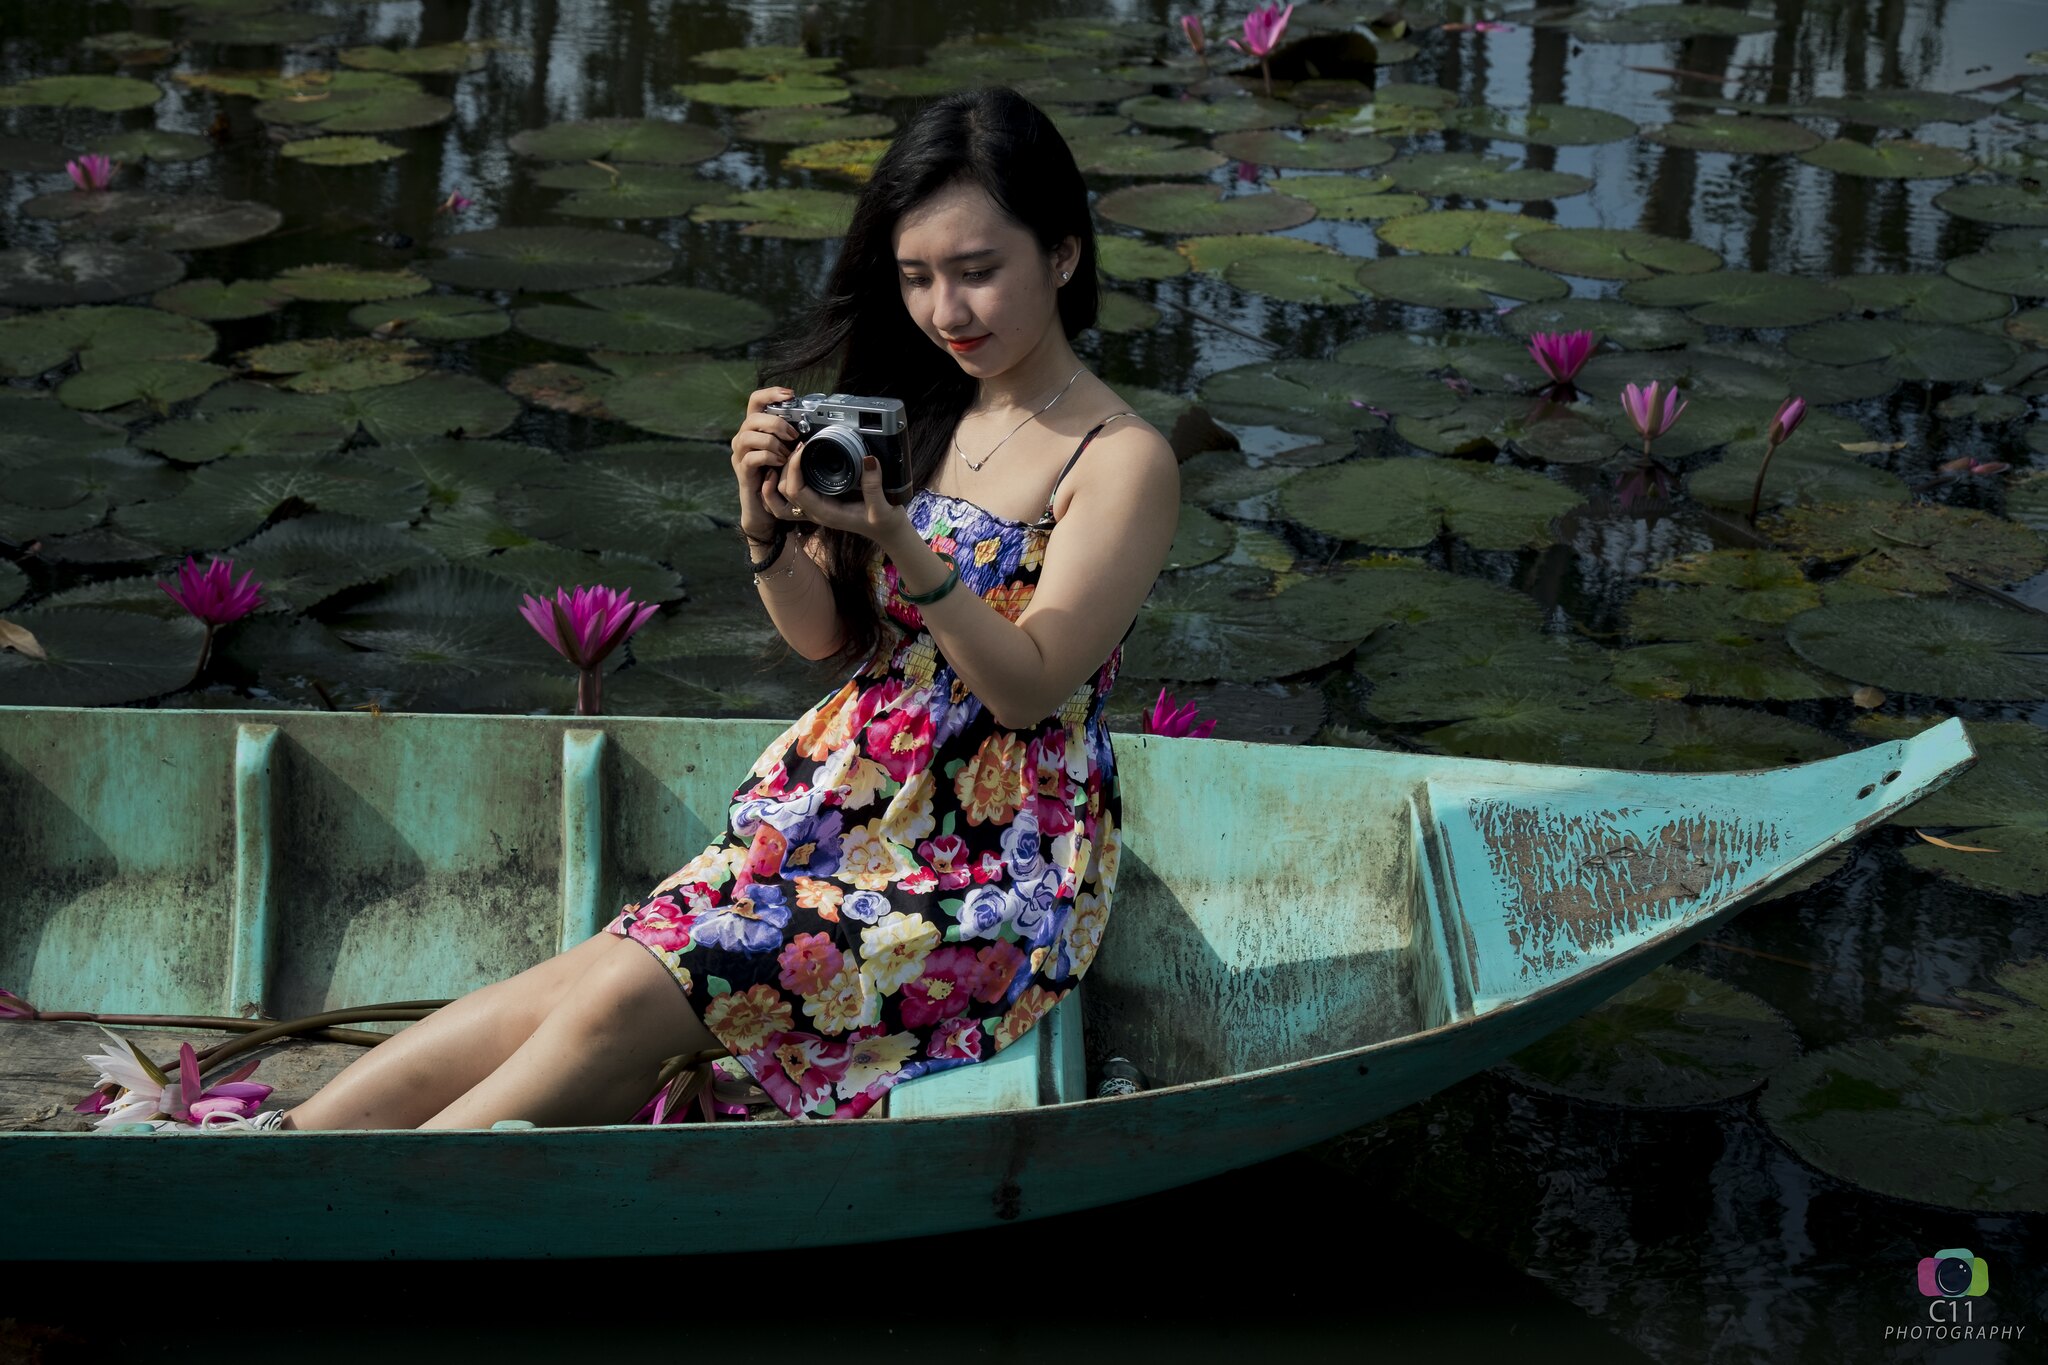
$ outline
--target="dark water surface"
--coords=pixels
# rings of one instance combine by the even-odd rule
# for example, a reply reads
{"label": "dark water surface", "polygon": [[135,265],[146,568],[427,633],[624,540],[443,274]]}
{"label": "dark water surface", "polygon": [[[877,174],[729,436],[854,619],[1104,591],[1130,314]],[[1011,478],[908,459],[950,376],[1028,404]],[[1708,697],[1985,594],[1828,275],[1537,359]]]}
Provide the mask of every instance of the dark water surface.
{"label": "dark water surface", "polygon": [[[523,1359],[699,1349],[691,1328],[737,1301],[762,1354],[896,1352],[1004,1359],[1048,1355],[1355,1358],[1373,1355],[1703,1362],[2039,1359],[2048,1316],[2048,1219],[1961,1211],[1879,1194],[1807,1164],[1759,1116],[1757,1094],[1661,1111],[1573,1099],[1488,1072],[1323,1150],[1136,1203],[1048,1223],[861,1252],[498,1271],[443,1293],[457,1272],[368,1269],[306,1283],[295,1270],[238,1271],[142,1273],[143,1286],[209,1280],[207,1314],[292,1324],[229,1339],[236,1355],[284,1346],[316,1312],[340,1311],[349,1323],[299,1359],[353,1358],[402,1329],[425,1357]],[[332,45],[502,41],[478,72],[421,78],[456,107],[440,127],[388,134],[406,155],[375,167],[319,169],[282,159],[248,105],[171,81],[161,105],[102,125],[202,131],[225,114],[221,154],[147,168],[149,187],[259,200],[284,211],[279,232],[241,246],[188,253],[187,278],[249,279],[318,260],[392,269],[425,258],[438,203],[455,187],[479,201],[459,226],[553,224],[556,200],[506,148],[509,135],[570,119],[647,115],[730,129],[734,112],[678,100],[675,83],[723,78],[688,61],[704,49],[794,43],[857,68],[916,65],[948,37],[1018,33],[1049,17],[1171,22],[1178,9],[1152,3],[574,3],[570,0],[325,0],[289,10],[334,16]],[[1491,35],[1418,33],[1418,53],[1381,77],[1453,91],[1464,105],[1587,104],[1650,126],[1670,119],[1673,91],[1789,106],[1865,88],[1963,91],[2031,72],[2024,55],[2048,48],[2045,0],[1778,0],[1769,32],[1652,43],[1600,44],[1525,24]],[[1886,827],[1819,883],[1755,908],[1675,964],[1757,996],[1784,1017],[1805,1052],[1901,1033],[1913,1006],[1958,1010],[2012,965],[2048,953],[2042,886],[2002,895],[1905,861],[1910,832]],[[1402,150],[1487,150],[1593,179],[1592,191],[1547,202],[1444,204],[1515,210],[1569,227],[1635,227],[1705,245],[1739,268],[1812,278],[1940,270],[2001,230],[1934,205],[1953,180],[1858,179],[1793,159],[1679,151],[1634,136],[1593,146],[1524,147],[1441,133]],[[1159,309],[1151,326],[1087,337],[1082,351],[1111,383],[1169,394],[1168,417],[1214,374],[1277,356],[1323,358],[1361,335],[1504,332],[1498,316],[1373,300],[1338,306],[1280,301],[1197,273],[1113,285]],[[1685,501],[1645,516],[1616,505],[1610,468],[1571,464],[1549,474],[1587,497],[1545,549],[1476,551],[1447,537],[1418,551],[1429,564],[1520,591],[1550,611],[1550,631],[1612,637],[1642,573],[1682,554],[1747,543],[1729,518]],[[2040,379],[2020,372],[1983,385],[1910,383],[1831,407],[1886,450],[1870,462],[1917,482],[1958,454],[2038,469]],[[825,278],[832,243],[759,237],[673,218],[616,224],[674,248],[673,281],[759,300],[786,320]],[[110,69],[78,44],[121,29],[176,35],[189,19],[150,4],[0,2],[0,78]],[[1250,693],[1194,689],[1253,738],[1386,733],[1342,660]],[[1936,1249],[1967,1246],[1993,1268],[1976,1320],[2028,1327],[2021,1343],[1888,1342],[1886,1328],[1929,1323],[1913,1267]],[[176,1343],[106,1328],[76,1289],[20,1282],[7,1310],[72,1332],[49,1351],[188,1359]],[[292,663],[251,648],[186,705],[320,705],[323,698]],[[524,367],[584,357],[514,331],[442,348],[441,364],[500,385]],[[294,337],[353,336],[345,304],[313,304],[218,326],[221,355]],[[479,683],[393,682],[356,671],[328,678],[329,699],[441,710],[477,708]],[[1970,125],[1930,122],[1909,135],[2010,169],[2048,125],[1998,118]],[[572,454],[649,433],[528,404],[501,438]],[[1261,533],[1298,567],[1334,559],[1344,545],[1278,514],[1270,501],[1226,516],[1242,554]],[[783,148],[737,138],[702,172],[737,186],[852,186],[782,165]],[[168,558],[107,567],[16,550],[30,604],[103,577],[161,571]],[[169,69],[330,66],[325,46],[198,44]],[[57,226],[20,210],[60,181],[22,173],[0,180],[0,248],[55,245]],[[917,1334],[889,1324],[941,1304],[966,1263],[1004,1287],[980,1319],[957,1314]],[[1885,712],[2041,723],[2039,706],[1895,695]],[[1857,708],[1832,697],[1746,704],[1851,742]],[[1367,223],[1317,220],[1287,233],[1362,258],[1393,254]],[[543,661],[490,709],[563,709],[568,687]],[[1936,405],[2000,386],[2026,400],[2024,420],[1974,422]],[[1305,434],[1232,422],[1251,467],[1287,462]],[[748,1302],[747,1267],[781,1276],[800,1263],[813,1303]],[[0,108],[0,132],[48,140],[76,133],[74,114]],[[792,675],[761,691],[688,692],[715,708],[801,696],[812,681]],[[623,708],[689,713],[673,689],[635,693],[632,668],[607,688]],[[1936,487],[1942,504],[2003,511],[2003,485],[1992,479]],[[1787,330],[1713,328],[1711,340],[1780,349]],[[2048,574],[2008,582],[2019,601],[2048,607]],[[723,611],[686,568],[691,600],[669,614]],[[1614,285],[1574,278],[1576,296],[1612,296]],[[1295,172],[1248,171],[1282,190]],[[530,1319],[504,1305],[552,1299]]]}

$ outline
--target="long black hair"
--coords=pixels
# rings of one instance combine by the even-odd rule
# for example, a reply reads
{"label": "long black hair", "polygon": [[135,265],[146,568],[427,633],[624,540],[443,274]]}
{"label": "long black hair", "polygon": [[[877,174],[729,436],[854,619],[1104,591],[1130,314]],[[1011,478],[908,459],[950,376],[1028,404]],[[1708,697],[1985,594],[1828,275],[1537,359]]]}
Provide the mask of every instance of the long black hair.
{"label": "long black hair", "polygon": [[[763,361],[762,384],[797,383],[837,365],[837,392],[901,399],[907,409],[911,486],[923,487],[938,469],[959,420],[976,395],[976,381],[936,347],[909,315],[900,294],[893,244],[896,227],[906,213],[958,180],[976,183],[1003,213],[1032,233],[1047,254],[1071,235],[1081,248],[1072,279],[1057,290],[1059,319],[1069,339],[1095,324],[1099,303],[1096,247],[1085,183],[1066,142],[1043,111],[1018,92],[1003,87],[953,92],[924,105],[888,147],[858,199],[837,260],[813,317],[790,330]],[[876,546],[856,533],[817,528],[827,552],[828,577],[843,628],[842,661],[865,660],[881,638],[882,621],[874,606],[868,574]]]}

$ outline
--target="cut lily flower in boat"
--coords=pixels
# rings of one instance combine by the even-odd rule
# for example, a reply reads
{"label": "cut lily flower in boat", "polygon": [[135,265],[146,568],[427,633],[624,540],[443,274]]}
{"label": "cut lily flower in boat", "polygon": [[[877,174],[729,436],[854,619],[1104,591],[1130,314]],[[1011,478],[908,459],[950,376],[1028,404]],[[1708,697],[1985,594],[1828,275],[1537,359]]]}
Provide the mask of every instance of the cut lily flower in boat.
{"label": "cut lily flower in boat", "polygon": [[[163,1119],[204,1127],[209,1120],[253,1117],[273,1087],[248,1080],[260,1063],[253,1061],[223,1080],[205,1086],[201,1079],[196,1053],[190,1043],[181,1044],[178,1078],[171,1079],[126,1039],[110,1030],[102,1029],[112,1044],[105,1053],[89,1054],[84,1060],[101,1068],[94,1094],[73,1108],[76,1112],[99,1115],[94,1127],[109,1128],[120,1124]],[[108,1084],[118,1087],[110,1097],[101,1093]]]}

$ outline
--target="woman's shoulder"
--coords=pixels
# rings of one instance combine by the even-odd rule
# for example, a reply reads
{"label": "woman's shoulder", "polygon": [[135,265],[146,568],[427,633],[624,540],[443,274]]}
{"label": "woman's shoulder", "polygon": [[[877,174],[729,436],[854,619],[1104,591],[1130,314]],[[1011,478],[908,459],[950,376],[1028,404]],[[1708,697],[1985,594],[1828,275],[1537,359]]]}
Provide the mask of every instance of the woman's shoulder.
{"label": "woman's shoulder", "polygon": [[1091,461],[1087,454],[1078,461],[1073,473],[1082,474],[1084,467],[1094,463],[1093,473],[1108,477],[1088,480],[1092,483],[1115,483],[1127,478],[1151,484],[1170,472],[1177,482],[1177,461],[1169,439],[1112,390],[1107,390],[1088,452],[1112,455],[1110,459]]}

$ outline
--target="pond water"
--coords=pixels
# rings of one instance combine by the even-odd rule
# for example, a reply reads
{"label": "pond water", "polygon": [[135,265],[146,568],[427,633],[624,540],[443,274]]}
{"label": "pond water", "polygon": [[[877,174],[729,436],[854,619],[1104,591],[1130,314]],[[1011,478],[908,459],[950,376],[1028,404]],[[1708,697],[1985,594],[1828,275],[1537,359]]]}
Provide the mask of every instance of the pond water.
{"label": "pond water", "polygon": [[[1887,1342],[1887,1326],[1928,1324],[1917,1259],[1966,1245],[1991,1266],[1977,1320],[2048,1330],[2048,972],[2048,753],[2040,726],[2048,693],[2048,308],[2048,7],[2031,0],[1765,0],[1503,13],[1504,6],[1384,0],[1299,7],[1287,37],[1320,39],[1315,79],[1283,51],[1273,101],[1222,52],[1196,66],[1166,5],[1126,3],[572,3],[562,0],[208,0],[5,5],[0,19],[0,424],[0,607],[49,657],[0,652],[0,702],[567,711],[574,683],[514,613],[519,592],[600,580],[667,604],[605,685],[616,712],[794,715],[821,690],[817,674],[776,662],[737,563],[723,442],[753,376],[749,354],[820,285],[864,161],[924,93],[1005,80],[1051,107],[1096,187],[1110,306],[1081,351],[1187,454],[1182,535],[1126,656],[1125,719],[1163,682],[1247,740],[1381,745],[1590,766],[1696,769],[1800,762],[1960,713],[1986,756],[1977,771],[1760,907],[1556,1044],[1330,1146],[1325,1161],[1490,1249],[1656,1360],[2025,1358],[2014,1343]],[[267,583],[267,608],[227,630],[197,682],[198,632],[154,586],[184,553],[229,555]],[[1650,379],[1679,384],[1692,405],[1644,464],[1617,394]],[[1583,325],[1599,339],[1574,392],[1547,390],[1523,339]],[[1773,413],[1795,393],[1812,412],[1773,460],[1755,525],[1745,516]],[[119,162],[110,192],[70,192],[64,160],[99,149]],[[1215,45],[1243,13],[1200,5]]]}

